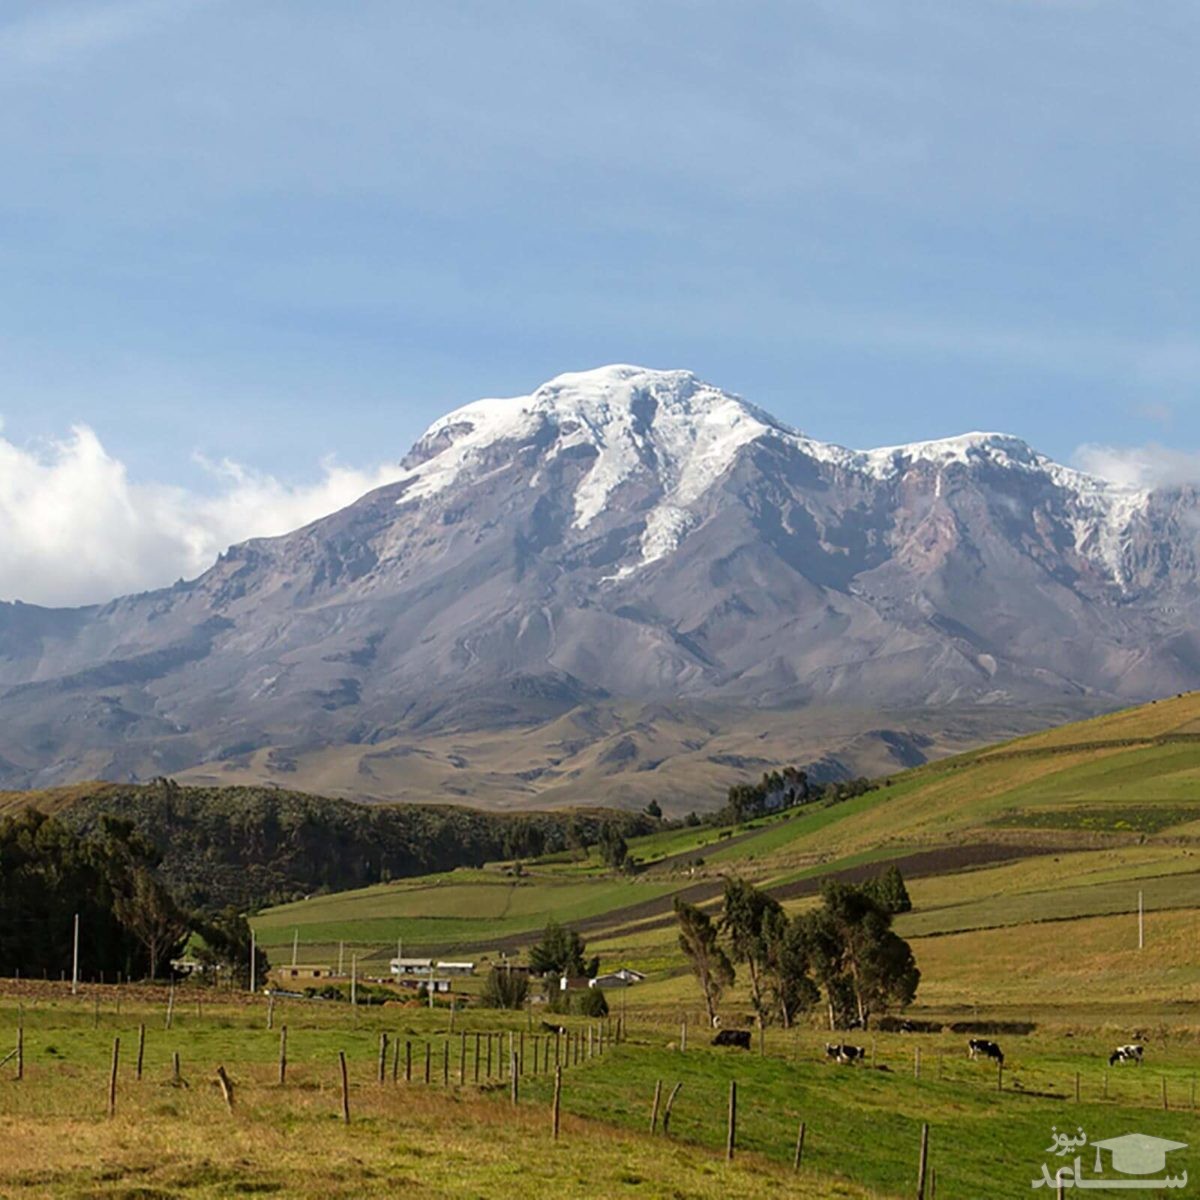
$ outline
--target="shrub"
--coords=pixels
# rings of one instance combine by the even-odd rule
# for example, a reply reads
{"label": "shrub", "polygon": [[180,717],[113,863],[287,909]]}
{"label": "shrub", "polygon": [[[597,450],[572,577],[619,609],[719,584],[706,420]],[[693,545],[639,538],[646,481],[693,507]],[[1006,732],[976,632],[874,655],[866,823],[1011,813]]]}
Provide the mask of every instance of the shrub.
{"label": "shrub", "polygon": [[496,1009],[509,1009],[518,1010],[524,1007],[529,993],[529,981],[527,972],[514,972],[498,967],[493,967],[486,979],[480,997],[480,1003],[485,1007]]}
{"label": "shrub", "polygon": [[590,987],[587,991],[580,994],[578,1010],[581,1015],[591,1018],[602,1018],[608,1015],[609,1005],[602,989],[598,987]]}

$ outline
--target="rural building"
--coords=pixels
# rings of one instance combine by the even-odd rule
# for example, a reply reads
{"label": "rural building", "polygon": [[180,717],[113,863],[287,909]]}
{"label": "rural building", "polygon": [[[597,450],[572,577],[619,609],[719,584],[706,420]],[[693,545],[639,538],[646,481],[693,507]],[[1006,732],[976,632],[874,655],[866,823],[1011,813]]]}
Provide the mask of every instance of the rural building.
{"label": "rural building", "polygon": [[273,977],[282,982],[316,980],[324,980],[333,978],[337,972],[331,966],[306,964],[308,965],[290,965],[273,967],[271,973]]}
{"label": "rural building", "polygon": [[629,968],[622,967],[615,971],[598,976],[590,981],[590,987],[611,988],[628,987],[644,981],[646,977],[643,973]]}
{"label": "rural building", "polygon": [[573,977],[564,975],[560,977],[560,991],[585,991],[591,986],[592,980],[586,976],[581,976]]}
{"label": "rural building", "polygon": [[390,961],[390,972],[398,978],[407,977],[428,976],[432,974],[433,968],[433,960],[428,958],[395,958]]}
{"label": "rural building", "polygon": [[470,976],[475,974],[475,962],[454,962],[438,961],[435,968],[441,975],[455,976]]}
{"label": "rural building", "polygon": [[415,977],[400,977],[395,982],[398,987],[411,991],[416,991],[424,987],[427,991],[431,989],[436,994],[445,994],[451,992],[451,979],[419,979]]}

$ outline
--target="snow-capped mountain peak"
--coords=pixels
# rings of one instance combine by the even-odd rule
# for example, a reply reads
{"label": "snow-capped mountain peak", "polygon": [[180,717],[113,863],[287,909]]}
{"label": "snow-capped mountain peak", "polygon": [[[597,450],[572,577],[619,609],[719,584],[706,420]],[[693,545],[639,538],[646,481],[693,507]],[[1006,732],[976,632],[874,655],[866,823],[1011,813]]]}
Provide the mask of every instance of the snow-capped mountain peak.
{"label": "snow-capped mountain peak", "polygon": [[[824,465],[881,482],[899,478],[920,465],[939,470],[938,495],[942,489],[941,471],[989,467],[1040,478],[1064,494],[1078,552],[1102,565],[1116,582],[1123,582],[1122,549],[1128,524],[1149,500],[1146,491],[1109,482],[1056,463],[1015,436],[996,432],[974,432],[942,439],[857,451],[809,438],[737,396],[717,388],[685,370],[654,370],[625,363],[556,376],[528,395],[476,401],[451,412],[431,425],[405,461],[403,502],[438,495],[464,476],[478,479],[511,464],[502,447],[541,443],[546,461],[584,445],[592,451],[592,462],[575,487],[573,527],[584,531],[596,521],[617,489],[635,477],[648,483],[640,558],[623,565],[615,576],[620,579],[673,551],[696,523],[696,502],[728,471],[743,448],[759,439],[772,438]],[[530,479],[530,487],[540,485],[540,471]]]}
{"label": "snow-capped mountain peak", "polygon": [[[513,796],[530,797],[575,775],[560,749],[628,702],[810,708],[944,705],[1116,703],[1200,686],[1200,493],[1189,487],[1147,494],[1068,469],[1006,434],[979,433],[860,452],[813,440],[687,372],[614,366],[554,378],[528,395],[470,403],[434,423],[405,460],[400,480],[290,534],[236,546],[198,580],[74,613],[0,605],[0,783],[53,783],[98,773],[118,779],[200,766],[209,771],[261,769],[285,782],[308,761],[324,781],[330,761],[352,763],[350,789],[432,778],[427,740],[448,733],[445,796],[462,796],[463,730],[502,730],[568,717],[526,770],[512,776]],[[658,746],[650,737],[621,770],[657,772]],[[698,753],[717,765],[731,744],[701,740]]]}
{"label": "snow-capped mountain peak", "polygon": [[728,469],[740,447],[767,433],[790,434],[762,411],[682,370],[657,371],[630,365],[613,365],[594,370],[556,376],[527,396],[482,400],[456,410],[432,424],[415,448],[405,499],[437,494],[464,473],[479,468],[499,443],[528,441],[550,424],[556,429],[551,455],[585,444],[595,449],[595,459],[575,494],[575,528],[584,529],[598,517],[614,489],[639,472],[654,476],[666,507],[688,506]]}

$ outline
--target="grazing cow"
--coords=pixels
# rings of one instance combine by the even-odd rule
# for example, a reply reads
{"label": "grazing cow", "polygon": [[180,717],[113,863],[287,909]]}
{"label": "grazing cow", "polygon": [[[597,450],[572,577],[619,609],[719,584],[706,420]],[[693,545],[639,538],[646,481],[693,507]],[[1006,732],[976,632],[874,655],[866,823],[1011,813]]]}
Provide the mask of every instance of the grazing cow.
{"label": "grazing cow", "polygon": [[1003,1066],[1004,1056],[998,1044],[989,1040],[977,1038],[972,1038],[968,1042],[969,1056],[973,1061],[980,1055],[994,1060]]}
{"label": "grazing cow", "polygon": [[542,1030],[548,1033],[561,1035],[566,1033],[566,1027],[561,1025],[549,1023],[543,1020],[541,1023]]}
{"label": "grazing cow", "polygon": [[866,1051],[863,1047],[845,1044],[826,1044],[826,1057],[843,1064],[851,1064],[857,1061],[865,1059]]}
{"label": "grazing cow", "polygon": [[746,1030],[723,1029],[718,1032],[711,1042],[715,1046],[727,1046],[751,1050],[751,1033]]}
{"label": "grazing cow", "polygon": [[1114,1049],[1109,1057],[1109,1066],[1122,1062],[1134,1062],[1140,1066],[1143,1060],[1144,1047],[1139,1044],[1127,1044]]}

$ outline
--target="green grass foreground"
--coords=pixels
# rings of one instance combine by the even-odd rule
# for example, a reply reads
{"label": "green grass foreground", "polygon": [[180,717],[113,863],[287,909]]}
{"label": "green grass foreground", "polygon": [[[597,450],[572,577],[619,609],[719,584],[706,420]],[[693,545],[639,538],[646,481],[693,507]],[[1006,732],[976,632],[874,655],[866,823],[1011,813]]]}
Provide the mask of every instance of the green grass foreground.
{"label": "green grass foreground", "polygon": [[[1092,1140],[1135,1131],[1186,1141],[1193,1137],[1200,1045],[1194,1030],[1154,1030],[1144,1067],[1107,1068],[1112,1033],[1047,1030],[1003,1040],[1008,1058],[1000,1092],[994,1064],[968,1061],[963,1035],[862,1034],[846,1038],[868,1046],[867,1066],[840,1067],[825,1060],[820,1029],[769,1030],[764,1053],[713,1049],[705,1030],[692,1023],[684,1053],[677,1024],[632,1017],[625,1042],[599,1054],[599,1024],[591,1024],[593,1056],[587,1057],[587,1022],[568,1018],[582,1060],[564,1066],[561,1140],[549,1139],[553,1080],[545,1069],[547,1039],[527,1014],[458,1013],[451,1033],[448,1013],[403,1007],[353,1011],[343,1004],[277,1002],[269,1030],[266,1001],[217,1000],[181,989],[167,1030],[164,999],[145,989],[125,992],[117,1013],[117,988],[94,989],[73,999],[63,985],[24,985],[22,1002],[10,994],[0,1002],[0,1047],[14,1046],[18,1019],[24,1022],[24,1078],[18,1082],[12,1060],[0,1072],[0,1196],[121,1198],[132,1200],[284,1193],[299,1196],[496,1196],[516,1188],[563,1195],[896,1197],[913,1195],[920,1125],[930,1124],[930,1161],[941,1196],[1000,1197],[1023,1194],[1045,1159],[1051,1128],[1086,1131]],[[652,1099],[659,1080],[665,1097],[680,1082],[668,1137],[649,1133]],[[515,1109],[499,1070],[511,1035],[525,1062]],[[723,1160],[730,1081],[738,1084],[738,1152],[732,1167]],[[116,1118],[105,1115],[113,1038],[121,1038]],[[339,1050],[349,1063],[351,1122],[342,1124]],[[227,1112],[214,1078],[221,1063],[235,1084],[235,1111]],[[387,1055],[384,1084],[378,1081],[379,1037],[385,1032],[402,1053]],[[806,1122],[804,1162],[799,1176],[791,1170],[798,1125]],[[288,1027],[287,1083],[277,1083],[281,1025]],[[138,1025],[147,1027],[143,1078],[136,1080]],[[172,1054],[179,1053],[184,1086],[174,1086]],[[481,1048],[480,1085],[474,1085],[476,1034]],[[431,1083],[424,1084],[425,1045],[430,1047]],[[482,1054],[492,1034],[492,1078]],[[408,1047],[413,1081],[404,1081]]]}

